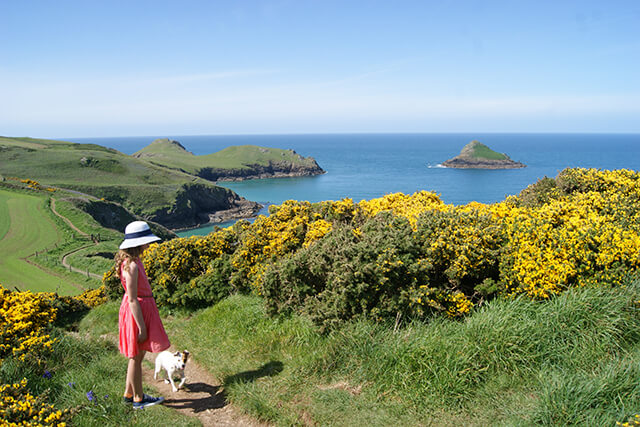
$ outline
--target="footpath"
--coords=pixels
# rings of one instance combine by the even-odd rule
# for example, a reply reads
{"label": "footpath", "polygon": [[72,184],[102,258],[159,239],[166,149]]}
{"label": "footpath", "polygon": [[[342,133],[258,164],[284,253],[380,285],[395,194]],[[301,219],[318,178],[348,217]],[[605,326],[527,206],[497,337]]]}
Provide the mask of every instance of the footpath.
{"label": "footpath", "polygon": [[156,381],[154,377],[155,361],[156,354],[147,353],[143,365],[143,384],[151,386],[158,390],[160,396],[166,397],[163,406],[171,408],[187,416],[196,417],[205,426],[267,427],[270,425],[258,421],[240,412],[227,402],[224,390],[218,381],[209,374],[206,370],[199,366],[192,354],[187,364],[185,370],[186,381],[182,389],[173,392],[170,384],[164,382],[165,374],[163,370]]}
{"label": "footpath", "polygon": [[[88,272],[71,266],[68,261],[68,258],[75,253],[90,247],[98,243],[94,241],[94,243],[83,246],[73,250],[65,254],[62,259],[62,263],[65,268],[71,271],[83,274],[98,279],[102,279],[102,276],[97,274]],[[79,229],[67,218],[61,214],[56,210],[56,200],[52,196],[50,206],[52,211],[55,215],[59,217],[71,228],[77,233],[82,236],[89,238],[90,236],[86,233]]]}

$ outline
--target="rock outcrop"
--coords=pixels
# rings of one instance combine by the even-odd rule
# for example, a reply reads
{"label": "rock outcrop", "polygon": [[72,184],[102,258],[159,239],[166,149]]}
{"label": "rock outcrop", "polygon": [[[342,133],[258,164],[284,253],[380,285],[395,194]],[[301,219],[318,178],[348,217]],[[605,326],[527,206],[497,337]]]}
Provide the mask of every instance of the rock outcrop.
{"label": "rock outcrop", "polygon": [[459,155],[442,163],[442,166],[450,168],[492,169],[513,169],[527,167],[522,163],[511,159],[506,154],[495,152],[485,145],[475,140],[464,146]]}
{"label": "rock outcrop", "polygon": [[235,219],[253,217],[263,207],[258,203],[247,200],[229,189],[199,184],[188,184],[183,186],[172,206],[156,210],[149,218],[171,229],[194,228],[205,224],[214,223]]}
{"label": "rock outcrop", "polygon": [[225,169],[205,167],[197,171],[197,175],[202,178],[212,181],[236,181],[253,179],[312,176],[324,174],[325,172],[315,161],[315,159],[309,157],[305,159],[314,161],[312,165],[305,165],[295,164],[288,162],[270,162],[266,165],[254,164],[248,164],[246,169]]}

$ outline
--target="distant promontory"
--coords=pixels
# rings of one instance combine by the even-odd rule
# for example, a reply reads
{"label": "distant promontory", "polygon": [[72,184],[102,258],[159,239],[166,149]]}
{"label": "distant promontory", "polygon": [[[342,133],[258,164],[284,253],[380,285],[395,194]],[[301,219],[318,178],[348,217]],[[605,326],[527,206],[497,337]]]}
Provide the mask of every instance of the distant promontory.
{"label": "distant promontory", "polygon": [[459,155],[442,163],[442,166],[451,168],[486,169],[513,169],[526,167],[526,165],[520,162],[512,160],[508,155],[494,151],[487,146],[475,140],[464,146]]}
{"label": "distant promontory", "polygon": [[143,149],[133,154],[133,156],[162,166],[182,171],[212,181],[233,181],[251,179],[312,176],[326,173],[312,157],[303,157],[293,150],[260,147],[251,145],[231,146],[215,153],[204,155],[195,155],[189,151],[177,141],[166,139],[158,139]]}

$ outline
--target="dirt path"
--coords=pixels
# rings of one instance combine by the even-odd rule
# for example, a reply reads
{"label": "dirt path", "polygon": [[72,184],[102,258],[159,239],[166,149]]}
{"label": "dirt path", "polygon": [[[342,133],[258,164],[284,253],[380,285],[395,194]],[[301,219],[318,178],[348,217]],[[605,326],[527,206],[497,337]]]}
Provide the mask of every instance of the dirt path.
{"label": "dirt path", "polygon": [[[187,364],[185,371],[187,379],[183,388],[177,392],[173,392],[170,384],[166,384],[162,379],[154,380],[155,354],[147,353],[144,360],[150,363],[143,363],[143,383],[153,386],[158,390],[160,395],[165,397],[164,406],[171,408],[188,416],[197,417],[204,426],[230,426],[253,427],[267,427],[268,424],[260,422],[240,412],[229,404],[225,396],[224,390],[218,381],[205,370],[199,366],[192,356]],[[164,370],[161,374],[164,380]]]}
{"label": "dirt path", "polygon": [[56,204],[56,199],[52,197],[50,198],[51,202],[50,206],[53,213],[59,217],[66,223],[75,231],[81,235],[86,237],[90,236],[88,234],[82,231],[75,226],[69,219],[57,212],[55,204]]}
{"label": "dirt path", "polygon": [[[73,254],[82,250],[90,247],[97,243],[92,244],[83,246],[65,254],[62,259],[62,263],[65,268],[71,271],[76,272],[82,274],[86,274],[91,277],[98,279],[102,279],[102,275],[100,275],[93,273],[87,273],[87,271],[76,268],[70,265],[68,261],[68,257]],[[52,212],[59,217],[70,227],[76,232],[82,236],[89,237],[89,235],[78,228],[66,217],[59,213],[56,209],[56,199],[51,196],[51,202],[50,207]]]}
{"label": "dirt path", "polygon": [[94,244],[86,245],[69,252],[64,255],[62,259],[62,263],[65,268],[78,273],[82,274],[86,274],[91,277],[98,279],[102,279],[103,276],[101,275],[89,272],[77,268],[70,265],[67,258],[75,253],[85,249],[93,246]]}

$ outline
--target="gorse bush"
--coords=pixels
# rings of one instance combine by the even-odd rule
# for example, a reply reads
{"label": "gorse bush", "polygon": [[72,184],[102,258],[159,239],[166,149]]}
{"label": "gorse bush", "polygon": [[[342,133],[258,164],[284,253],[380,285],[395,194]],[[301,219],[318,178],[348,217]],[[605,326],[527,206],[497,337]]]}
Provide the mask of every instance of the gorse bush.
{"label": "gorse bush", "polygon": [[424,282],[425,268],[418,261],[420,248],[413,236],[413,231],[408,220],[389,214],[376,216],[363,224],[357,233],[348,226],[341,226],[333,230],[322,239],[309,247],[301,249],[291,257],[271,265],[264,276],[263,289],[267,305],[273,312],[294,310],[307,313],[320,323],[329,323],[352,318],[363,314],[380,320],[408,313],[411,309],[409,296],[411,291]]}
{"label": "gorse bush", "polygon": [[14,357],[24,362],[27,357],[37,362],[49,352],[54,341],[47,332],[51,324],[55,321],[57,310],[51,303],[50,295],[45,293],[19,292],[11,292],[0,285],[0,331],[2,335],[0,342],[0,362],[7,357]]}
{"label": "gorse bush", "polygon": [[67,419],[69,415],[69,410],[56,410],[53,405],[47,403],[48,397],[46,393],[36,397],[27,390],[27,380],[23,379],[21,382],[12,384],[0,384],[0,425],[5,426],[64,426],[67,424],[63,420]]}
{"label": "gorse bush", "polygon": [[[640,174],[625,170],[566,169],[556,179],[544,178],[526,189],[521,194],[490,205],[473,202],[462,206],[444,204],[436,194],[424,191],[412,195],[390,194],[381,198],[355,203],[350,199],[317,203],[290,201],[270,208],[270,217],[260,216],[252,223],[241,221],[231,227],[206,236],[172,240],[151,247],[144,259],[159,304],[171,307],[200,307],[208,305],[233,292],[251,292],[265,297],[270,311],[307,313],[318,322],[328,326],[359,316],[385,321],[408,317],[422,317],[438,312],[454,317],[463,315],[480,302],[497,294],[508,295],[524,294],[536,299],[545,299],[572,287],[605,283],[617,285],[638,268],[640,245]],[[104,276],[108,290],[122,288],[111,272]]]}
{"label": "gorse bush", "polygon": [[45,359],[55,342],[49,333],[52,326],[57,323],[68,323],[79,315],[88,311],[90,307],[95,307],[106,300],[103,289],[89,290],[76,297],[60,296],[54,293],[23,291],[9,291],[0,285],[0,363],[6,358],[13,358],[23,362],[38,364]]}
{"label": "gorse bush", "polygon": [[[23,370],[29,371],[40,370],[58,342],[50,333],[55,322],[67,322],[71,319],[77,318],[77,314],[86,312],[90,307],[84,301],[97,304],[101,290],[88,291],[77,297],[66,297],[51,293],[11,292],[0,285],[0,419],[8,425],[66,425],[63,421],[69,416],[69,412],[58,410],[48,403],[49,397],[46,390],[41,393],[35,394],[29,389],[27,380],[5,384],[5,370],[10,370],[10,366],[21,366]],[[51,374],[45,370],[45,375]]]}

